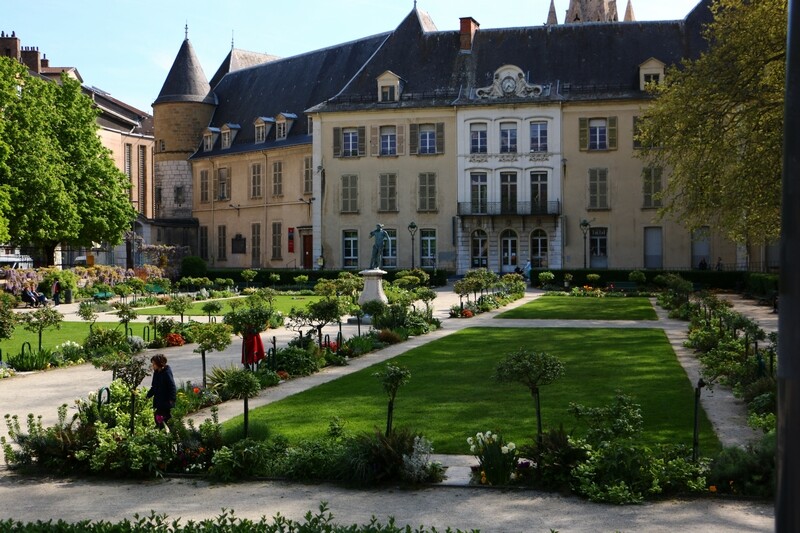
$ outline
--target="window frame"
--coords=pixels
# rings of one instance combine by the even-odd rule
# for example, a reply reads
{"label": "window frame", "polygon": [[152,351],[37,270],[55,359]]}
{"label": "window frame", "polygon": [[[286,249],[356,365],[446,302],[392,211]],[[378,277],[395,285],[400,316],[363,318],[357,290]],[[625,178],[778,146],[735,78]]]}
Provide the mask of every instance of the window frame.
{"label": "window frame", "polygon": [[588,209],[593,210],[606,210],[610,209],[610,192],[608,172],[608,168],[589,168],[589,175],[588,202]]}
{"label": "window frame", "polygon": [[226,225],[218,225],[217,228],[217,260],[222,261],[227,261],[227,231]]}
{"label": "window frame", "polygon": [[283,161],[273,161],[272,168],[272,196],[274,197],[283,196]]}
{"label": "window frame", "polygon": [[488,124],[485,122],[475,122],[470,124],[470,154],[488,154]]}
{"label": "window frame", "polygon": [[649,166],[642,169],[643,187],[643,209],[654,209],[663,207],[663,203],[661,198],[657,197],[663,190],[663,175],[662,168],[657,166]]}
{"label": "window frame", "polygon": [[397,236],[397,229],[389,228],[384,228],[387,234],[387,237],[384,242],[384,246],[382,254],[382,267],[393,268],[397,268],[398,265],[397,260],[397,247],[398,243]]}
{"label": "window frame", "polygon": [[535,120],[529,122],[530,138],[530,152],[537,153],[544,153],[548,152],[548,121],[544,120]]}
{"label": "window frame", "polygon": [[504,121],[506,122],[500,122],[499,127],[499,136],[500,146],[499,153],[504,154],[513,154],[518,153],[518,126],[516,122]]}
{"label": "window frame", "polygon": [[345,214],[356,214],[359,212],[358,207],[358,175],[354,174],[345,174],[341,176],[341,198],[340,213]]}
{"label": "window frame", "polygon": [[421,172],[418,176],[418,201],[417,212],[434,212],[438,211],[437,200],[437,174],[434,172]]}
{"label": "window frame", "polygon": [[312,156],[304,156],[303,179],[303,194],[313,194],[313,160]]}
{"label": "window frame", "polygon": [[432,268],[436,266],[437,250],[437,233],[435,228],[422,228],[420,231],[420,249],[419,253],[420,261],[420,267],[423,268],[427,267]]}
{"label": "window frame", "polygon": [[358,230],[346,229],[342,231],[342,265],[344,269],[357,269],[359,265],[359,239]]}
{"label": "window frame", "polygon": [[397,127],[393,125],[385,125],[379,127],[379,141],[380,145],[379,152],[379,156],[386,157],[398,156],[398,136]]}
{"label": "window frame", "polygon": [[283,230],[281,221],[273,221],[271,225],[272,234],[271,237],[271,260],[282,260],[282,232]]}
{"label": "window frame", "polygon": [[263,181],[262,166],[260,162],[251,163],[250,172],[250,199],[259,199],[263,197]]}
{"label": "window frame", "polygon": [[387,173],[379,173],[379,182],[378,186],[379,198],[378,212],[398,212],[398,200],[397,177],[396,173],[387,172]]}
{"label": "window frame", "polygon": [[266,142],[266,125],[262,123],[255,125],[255,143],[260,144]]}
{"label": "window frame", "polygon": [[209,186],[209,172],[206,168],[199,171],[199,191],[200,197],[199,199],[200,203],[210,203]]}

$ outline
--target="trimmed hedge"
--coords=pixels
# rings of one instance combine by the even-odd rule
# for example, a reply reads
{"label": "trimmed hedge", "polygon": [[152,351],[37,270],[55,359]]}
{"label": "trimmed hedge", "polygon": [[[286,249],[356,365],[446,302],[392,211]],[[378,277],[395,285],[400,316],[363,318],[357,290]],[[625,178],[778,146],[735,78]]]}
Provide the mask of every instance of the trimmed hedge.
{"label": "trimmed hedge", "polygon": [[[294,269],[290,270],[282,269],[255,269],[257,274],[251,285],[269,287],[278,286],[282,287],[289,286],[296,286],[295,277],[303,275],[308,277],[308,288],[312,287],[319,279],[337,279],[340,270],[314,270]],[[221,269],[208,269],[206,276],[213,280],[217,278],[231,278],[237,283],[246,284],[241,275],[242,269]],[[453,275],[452,271],[437,269],[435,273],[431,270],[425,270],[431,277],[431,286],[441,286],[446,285],[448,276]],[[393,281],[397,270],[389,270],[383,279],[389,282]],[[277,274],[281,277],[278,282],[272,282],[270,278],[271,274]],[[352,270],[346,271],[358,274]]]}
{"label": "trimmed hedge", "polygon": [[634,270],[638,270],[644,273],[647,280],[645,285],[652,285],[656,276],[667,274],[678,274],[684,279],[705,288],[712,288],[730,290],[742,290],[747,286],[749,276],[756,274],[743,271],[687,270],[674,271],[670,270],[638,269],[618,269],[614,270],[592,269],[581,269],[577,270],[569,270],[553,271],[556,277],[554,281],[556,285],[563,286],[564,276],[567,272],[574,276],[570,283],[570,287],[581,286],[589,284],[586,278],[587,274],[596,274],[600,276],[599,281],[592,286],[603,287],[612,282],[627,281],[630,273]]}

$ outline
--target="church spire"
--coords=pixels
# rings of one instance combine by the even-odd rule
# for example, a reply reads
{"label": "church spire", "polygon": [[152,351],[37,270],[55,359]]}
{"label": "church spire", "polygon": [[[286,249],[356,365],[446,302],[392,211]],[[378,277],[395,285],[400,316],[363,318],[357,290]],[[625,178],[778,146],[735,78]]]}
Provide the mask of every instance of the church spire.
{"label": "church spire", "polygon": [[558,23],[555,7],[554,2],[554,0],[551,0],[548,16],[546,24],[549,25],[557,25]]}
{"label": "church spire", "polygon": [[627,6],[625,11],[624,20],[624,21],[629,22],[636,21],[632,5],[632,0],[628,0]]}

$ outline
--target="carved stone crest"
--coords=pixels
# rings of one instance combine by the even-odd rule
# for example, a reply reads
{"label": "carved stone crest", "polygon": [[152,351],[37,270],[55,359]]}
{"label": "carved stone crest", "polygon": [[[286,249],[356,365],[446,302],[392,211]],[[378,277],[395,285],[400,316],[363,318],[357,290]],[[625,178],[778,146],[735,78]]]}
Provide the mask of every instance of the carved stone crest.
{"label": "carved stone crest", "polygon": [[549,88],[541,85],[530,84],[526,81],[525,76],[521,69],[514,65],[505,65],[495,70],[493,81],[491,85],[477,89],[475,94],[479,98],[505,98],[509,97],[534,98],[544,95],[549,92]]}

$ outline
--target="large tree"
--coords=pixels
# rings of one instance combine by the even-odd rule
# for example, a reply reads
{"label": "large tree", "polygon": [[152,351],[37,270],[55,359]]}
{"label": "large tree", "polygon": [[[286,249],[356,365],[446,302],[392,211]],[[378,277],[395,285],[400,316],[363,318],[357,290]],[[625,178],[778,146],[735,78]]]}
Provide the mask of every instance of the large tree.
{"label": "large tree", "polygon": [[783,118],[787,24],[787,0],[714,0],[711,9],[715,20],[704,30],[709,47],[700,57],[670,69],[663,84],[654,87],[656,99],[644,115],[639,134],[643,158],[654,165],[669,169],[669,178],[664,189],[662,215],[674,216],[693,230],[708,225],[715,227],[737,242],[763,244],[779,236],[780,218]]}
{"label": "large tree", "polygon": [[[53,261],[55,248],[60,243],[88,246],[93,242],[119,243],[135,215],[129,199],[129,183],[126,176],[116,168],[109,151],[103,147],[97,133],[97,111],[89,98],[82,93],[80,84],[66,75],[57,83],[30,76],[23,66],[8,58],[0,58],[0,97],[2,138],[8,149],[0,145],[0,216],[0,237],[16,244],[32,244],[41,248],[49,264]],[[9,193],[8,211],[3,211],[3,190]],[[8,238],[2,235],[3,217],[8,221]]]}

